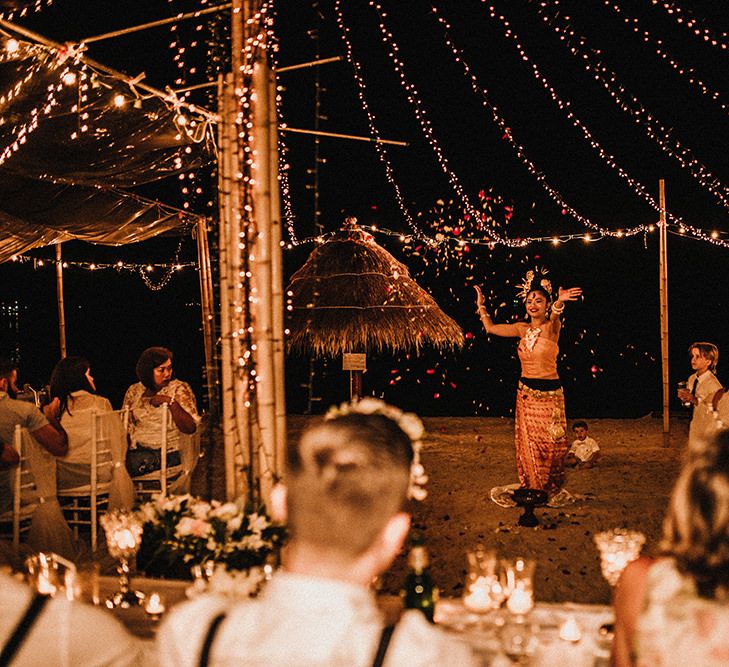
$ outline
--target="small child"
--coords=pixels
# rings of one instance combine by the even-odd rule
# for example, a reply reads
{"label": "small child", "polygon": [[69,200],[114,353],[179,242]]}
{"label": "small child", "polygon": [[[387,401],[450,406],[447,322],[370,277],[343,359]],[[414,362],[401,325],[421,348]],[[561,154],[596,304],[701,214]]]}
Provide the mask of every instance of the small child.
{"label": "small child", "polygon": [[588,426],[585,421],[579,420],[574,423],[572,429],[576,437],[565,459],[565,465],[569,467],[584,468],[592,468],[598,461],[600,454],[600,449],[598,443],[588,435]]}

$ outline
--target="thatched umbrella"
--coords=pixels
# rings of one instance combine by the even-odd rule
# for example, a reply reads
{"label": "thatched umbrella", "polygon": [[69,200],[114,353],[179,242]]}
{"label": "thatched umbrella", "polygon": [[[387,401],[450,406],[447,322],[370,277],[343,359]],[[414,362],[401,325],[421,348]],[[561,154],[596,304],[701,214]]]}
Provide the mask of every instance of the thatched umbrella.
{"label": "thatched umbrella", "polygon": [[374,241],[372,236],[357,226],[355,219],[349,218],[339,232],[313,251],[305,263],[292,277],[287,289],[291,305],[288,344],[289,350],[320,356],[336,357],[344,353],[357,353],[413,351],[417,354],[423,345],[451,349],[463,346],[463,332],[456,322],[445,314],[431,297],[410,277],[408,269]]}

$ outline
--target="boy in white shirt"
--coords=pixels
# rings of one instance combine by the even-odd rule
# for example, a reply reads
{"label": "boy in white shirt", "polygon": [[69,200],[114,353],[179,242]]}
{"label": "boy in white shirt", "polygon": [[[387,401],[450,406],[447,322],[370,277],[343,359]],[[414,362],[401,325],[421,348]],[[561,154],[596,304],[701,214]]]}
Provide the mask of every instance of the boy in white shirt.
{"label": "boy in white shirt", "polygon": [[579,420],[574,423],[572,429],[576,438],[573,442],[569,451],[565,459],[565,465],[570,467],[585,468],[592,468],[598,461],[600,454],[600,449],[598,443],[588,435],[588,426],[585,421]]}

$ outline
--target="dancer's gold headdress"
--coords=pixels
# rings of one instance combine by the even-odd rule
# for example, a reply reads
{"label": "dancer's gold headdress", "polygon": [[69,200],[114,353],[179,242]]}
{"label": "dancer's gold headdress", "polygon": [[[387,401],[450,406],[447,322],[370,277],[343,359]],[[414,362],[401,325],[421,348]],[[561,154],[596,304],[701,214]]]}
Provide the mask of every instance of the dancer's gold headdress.
{"label": "dancer's gold headdress", "polygon": [[521,299],[525,301],[529,293],[534,290],[540,288],[547,292],[551,300],[552,297],[552,288],[551,281],[546,278],[547,269],[536,268],[533,270],[529,270],[522,281],[518,295]]}

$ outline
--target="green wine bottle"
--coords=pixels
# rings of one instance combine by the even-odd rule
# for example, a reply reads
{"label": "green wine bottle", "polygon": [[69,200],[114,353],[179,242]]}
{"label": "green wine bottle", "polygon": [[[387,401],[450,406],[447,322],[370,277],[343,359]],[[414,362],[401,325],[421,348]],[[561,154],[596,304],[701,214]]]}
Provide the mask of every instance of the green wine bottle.
{"label": "green wine bottle", "polygon": [[433,584],[429,571],[429,562],[428,553],[425,547],[421,545],[415,545],[411,548],[408,558],[409,572],[405,580],[401,595],[405,609],[419,609],[431,623],[434,622],[434,614],[439,592]]}

